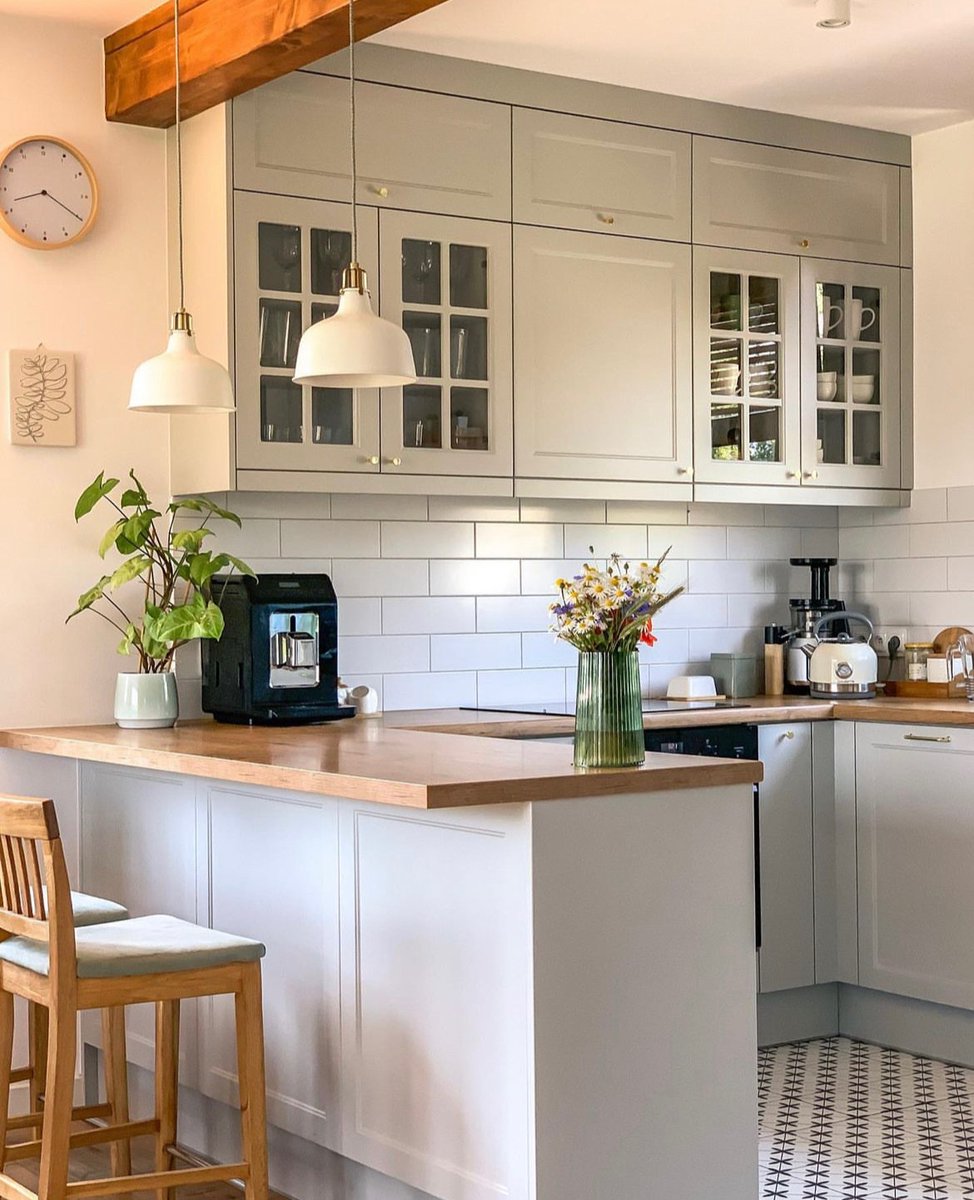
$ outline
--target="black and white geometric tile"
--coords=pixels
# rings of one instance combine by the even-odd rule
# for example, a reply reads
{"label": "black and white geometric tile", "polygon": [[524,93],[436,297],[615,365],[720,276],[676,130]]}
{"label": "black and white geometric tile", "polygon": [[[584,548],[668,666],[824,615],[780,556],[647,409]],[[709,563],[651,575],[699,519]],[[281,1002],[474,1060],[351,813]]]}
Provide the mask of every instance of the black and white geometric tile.
{"label": "black and white geometric tile", "polygon": [[974,1070],[842,1038],[829,1038],[760,1049],[758,1066],[760,1175],[763,1200],[974,1200]]}

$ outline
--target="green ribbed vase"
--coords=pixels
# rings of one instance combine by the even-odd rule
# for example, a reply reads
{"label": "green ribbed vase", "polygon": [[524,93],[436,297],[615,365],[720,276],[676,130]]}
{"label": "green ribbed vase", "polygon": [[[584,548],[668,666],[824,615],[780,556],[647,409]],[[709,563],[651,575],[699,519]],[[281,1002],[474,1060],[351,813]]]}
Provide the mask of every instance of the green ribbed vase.
{"label": "green ribbed vase", "polygon": [[643,728],[638,651],[579,651],[574,754],[575,767],[622,767],[640,765],[645,760],[645,740]]}

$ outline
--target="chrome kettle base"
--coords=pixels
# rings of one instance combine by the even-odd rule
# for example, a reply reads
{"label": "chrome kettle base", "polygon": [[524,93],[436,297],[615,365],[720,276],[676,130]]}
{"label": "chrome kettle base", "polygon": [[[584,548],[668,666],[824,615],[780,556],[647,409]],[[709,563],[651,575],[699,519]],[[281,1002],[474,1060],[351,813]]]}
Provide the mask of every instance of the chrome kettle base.
{"label": "chrome kettle base", "polygon": [[837,682],[829,684],[810,684],[809,694],[810,698],[823,699],[831,699],[840,698],[848,700],[855,699],[873,699],[876,695],[876,683]]}

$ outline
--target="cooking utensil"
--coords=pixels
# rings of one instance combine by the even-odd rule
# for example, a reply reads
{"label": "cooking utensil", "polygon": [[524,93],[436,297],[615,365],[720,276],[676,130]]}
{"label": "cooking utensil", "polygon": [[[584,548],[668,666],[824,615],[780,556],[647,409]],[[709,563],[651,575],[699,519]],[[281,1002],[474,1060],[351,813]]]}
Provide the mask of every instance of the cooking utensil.
{"label": "cooking utensil", "polygon": [[[878,668],[877,656],[869,641],[875,631],[871,620],[863,614],[847,611],[823,615],[815,624],[813,636],[817,641],[814,646],[804,643],[801,648],[808,661],[808,674],[811,697],[820,698],[867,699],[875,696]],[[845,632],[829,637],[823,637],[823,630],[836,619],[851,623],[858,621],[868,628],[868,639],[864,641]]]}

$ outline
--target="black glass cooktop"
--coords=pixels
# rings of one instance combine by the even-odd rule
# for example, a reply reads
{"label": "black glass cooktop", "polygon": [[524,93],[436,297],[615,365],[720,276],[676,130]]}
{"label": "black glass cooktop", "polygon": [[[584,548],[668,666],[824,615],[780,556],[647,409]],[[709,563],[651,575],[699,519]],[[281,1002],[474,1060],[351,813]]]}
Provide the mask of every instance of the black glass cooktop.
{"label": "black glass cooktop", "polygon": [[[575,703],[556,702],[503,705],[487,705],[461,706],[463,710],[531,715],[575,716]],[[684,711],[743,708],[748,706],[725,700],[704,699],[691,701],[683,700],[643,700],[641,710],[645,713],[683,712]]]}

